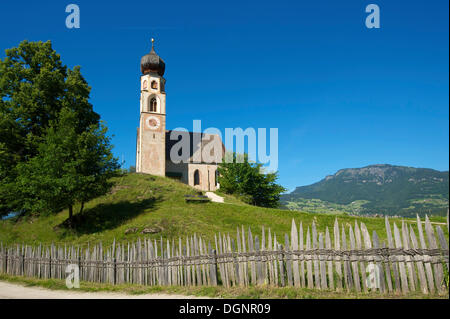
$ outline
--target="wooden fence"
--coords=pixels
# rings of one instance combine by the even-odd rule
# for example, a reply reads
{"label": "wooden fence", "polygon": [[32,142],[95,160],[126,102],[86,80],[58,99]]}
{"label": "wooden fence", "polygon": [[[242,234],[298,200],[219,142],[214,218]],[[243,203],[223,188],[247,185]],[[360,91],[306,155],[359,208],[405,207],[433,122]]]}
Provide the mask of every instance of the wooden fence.
{"label": "wooden fence", "polygon": [[327,227],[325,233],[318,233],[315,222],[305,230],[301,221],[298,227],[293,219],[290,235],[280,240],[270,230],[266,231],[262,228],[261,236],[254,236],[250,230],[237,229],[236,237],[218,233],[213,244],[196,235],[182,240],[154,240],[143,238],[131,243],[114,243],[106,248],[100,243],[91,247],[59,246],[0,245],[0,273],[32,277],[65,279],[67,265],[76,264],[79,268],[80,280],[116,284],[128,283],[147,285],[216,286],[252,286],[261,285],[303,287],[316,289],[349,290],[360,292],[372,291],[406,293],[412,291],[420,291],[424,293],[444,293],[448,291],[448,274],[449,252],[448,240],[439,225],[433,227],[427,216],[424,223],[417,217],[417,224],[403,221],[399,227],[395,222],[392,229],[389,219],[385,218],[387,237],[387,243],[381,242],[375,231],[370,235],[364,223],[339,226],[337,218],[331,233]]}

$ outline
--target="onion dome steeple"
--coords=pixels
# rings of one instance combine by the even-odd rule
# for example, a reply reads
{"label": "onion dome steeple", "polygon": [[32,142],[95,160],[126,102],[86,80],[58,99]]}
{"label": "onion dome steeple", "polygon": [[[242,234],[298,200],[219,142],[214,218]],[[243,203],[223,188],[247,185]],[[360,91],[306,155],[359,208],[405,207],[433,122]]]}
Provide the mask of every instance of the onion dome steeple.
{"label": "onion dome steeple", "polygon": [[152,48],[150,52],[142,57],[141,60],[141,70],[142,74],[156,73],[161,76],[163,76],[165,71],[165,64],[163,60],[157,55],[154,49],[154,40],[153,38],[151,39],[152,43]]}

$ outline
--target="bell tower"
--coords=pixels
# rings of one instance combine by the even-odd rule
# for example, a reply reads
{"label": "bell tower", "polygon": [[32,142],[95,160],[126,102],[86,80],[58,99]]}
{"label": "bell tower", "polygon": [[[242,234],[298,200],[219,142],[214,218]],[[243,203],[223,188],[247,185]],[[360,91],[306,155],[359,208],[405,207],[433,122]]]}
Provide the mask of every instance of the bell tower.
{"label": "bell tower", "polygon": [[154,49],[154,39],[152,39],[152,50],[141,58],[140,98],[140,118],[139,127],[137,131],[136,172],[165,176],[165,164],[166,160],[165,143],[166,129],[165,131],[166,105],[165,82],[164,76],[165,66],[164,61],[157,55]]}

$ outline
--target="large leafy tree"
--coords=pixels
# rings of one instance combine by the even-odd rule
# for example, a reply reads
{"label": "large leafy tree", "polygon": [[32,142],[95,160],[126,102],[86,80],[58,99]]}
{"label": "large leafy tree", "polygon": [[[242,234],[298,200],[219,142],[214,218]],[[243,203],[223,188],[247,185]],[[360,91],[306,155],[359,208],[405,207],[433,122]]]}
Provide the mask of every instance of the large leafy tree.
{"label": "large leafy tree", "polygon": [[232,194],[237,196],[246,202],[256,206],[269,207],[278,207],[280,195],[287,190],[276,182],[278,177],[277,173],[262,173],[262,164],[249,161],[247,154],[239,154],[233,153],[232,156],[233,161],[227,162],[224,160],[219,166],[218,170],[219,176],[218,180],[220,184],[220,190],[228,194]]}
{"label": "large leafy tree", "polygon": [[17,176],[16,184],[17,188],[16,193],[21,195],[24,208],[29,211],[50,212],[56,212],[68,206],[69,212],[69,225],[72,225],[73,206],[76,202],[81,203],[80,213],[82,212],[85,202],[107,192],[111,185],[108,181],[115,173],[118,168],[117,162],[113,157],[109,140],[106,134],[106,128],[101,124],[90,125],[84,132],[78,134],[75,129],[78,121],[75,113],[67,108],[63,108],[57,122],[49,127],[43,140],[38,147],[37,155],[26,162],[19,163],[17,169],[23,172]]}
{"label": "large leafy tree", "polygon": [[114,174],[118,166],[117,161],[112,155],[110,141],[106,134],[106,128],[101,124],[99,115],[94,112],[89,100],[90,88],[81,74],[79,67],[69,69],[63,65],[58,54],[53,50],[50,42],[32,42],[24,41],[16,48],[6,50],[6,57],[0,61],[0,215],[13,211],[19,211],[23,213],[36,213],[53,212],[68,207],[71,215],[73,205],[77,202],[83,203],[93,197],[106,192],[109,187],[107,179]]}

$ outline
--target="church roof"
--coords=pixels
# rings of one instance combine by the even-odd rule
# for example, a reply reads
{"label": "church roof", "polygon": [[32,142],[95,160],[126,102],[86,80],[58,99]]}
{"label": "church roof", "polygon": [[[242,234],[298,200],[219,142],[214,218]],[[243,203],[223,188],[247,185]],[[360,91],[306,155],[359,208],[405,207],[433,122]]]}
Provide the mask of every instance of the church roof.
{"label": "church roof", "polygon": [[[184,150],[177,149],[179,152],[179,156],[184,155],[182,159],[184,162],[195,163],[206,163],[210,164],[215,163],[221,163],[223,158],[225,154],[225,148],[219,135],[211,134],[188,132],[182,131],[166,130],[166,160],[170,160],[170,153],[173,146],[179,142],[186,136],[189,135],[189,149],[190,151],[188,155]],[[215,159],[212,160],[204,158],[204,154],[201,154],[201,150],[208,146],[211,150],[211,153],[208,155]],[[221,154],[215,154],[214,151],[219,149],[221,149]],[[175,141],[170,138],[172,133],[174,138],[178,138]],[[183,152],[185,154],[180,154]],[[216,145],[212,145],[212,143]]]}

